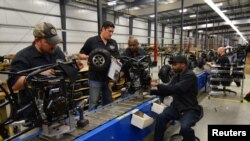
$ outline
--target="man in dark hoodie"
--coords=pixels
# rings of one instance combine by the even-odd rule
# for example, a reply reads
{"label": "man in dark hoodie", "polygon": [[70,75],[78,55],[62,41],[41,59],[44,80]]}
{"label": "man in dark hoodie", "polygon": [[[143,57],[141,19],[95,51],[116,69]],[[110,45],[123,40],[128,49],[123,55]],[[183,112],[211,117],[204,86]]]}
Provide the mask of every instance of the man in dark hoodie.
{"label": "man in dark hoodie", "polygon": [[183,141],[194,141],[195,137],[193,129],[191,128],[198,120],[200,114],[200,110],[198,105],[197,96],[198,93],[197,82],[198,81],[196,75],[192,71],[188,69],[187,64],[187,59],[181,55],[177,55],[179,56],[174,56],[172,62],[170,62],[173,70],[175,74],[171,80],[168,85],[162,84],[158,84],[155,82],[151,82],[151,87],[156,89],[151,89],[151,94],[155,95],[164,96],[169,96],[169,95],[173,96],[173,101],[170,106],[165,109],[162,113],[157,116],[156,121],[154,137],[154,141],[163,141],[167,123],[172,120],[179,120],[181,125],[180,133],[183,137]]}

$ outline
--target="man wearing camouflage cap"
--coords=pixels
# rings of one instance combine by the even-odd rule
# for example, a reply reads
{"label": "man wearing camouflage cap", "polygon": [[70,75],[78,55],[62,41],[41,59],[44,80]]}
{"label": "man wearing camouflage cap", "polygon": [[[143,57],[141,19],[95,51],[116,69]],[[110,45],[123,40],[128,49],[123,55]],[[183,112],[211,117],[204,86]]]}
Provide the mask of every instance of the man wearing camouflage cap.
{"label": "man wearing camouflage cap", "polygon": [[[29,46],[19,51],[15,56],[11,64],[11,68],[10,71],[13,72],[17,72],[44,65],[56,63],[59,60],[65,61],[65,57],[63,53],[59,47],[57,47],[57,44],[62,42],[62,41],[58,35],[55,27],[51,24],[46,22],[41,22],[43,23],[40,23],[35,26],[33,31],[34,39],[33,43]],[[10,75],[8,81],[14,91],[19,91],[18,100],[18,102],[21,107],[28,104],[27,103],[31,101],[27,95],[27,90],[24,89],[24,86],[25,76]],[[34,115],[32,111],[34,110],[30,109],[27,109],[23,114],[23,118],[27,119],[28,117],[32,119]],[[41,73],[44,75],[50,75],[54,74],[54,70],[48,70]]]}

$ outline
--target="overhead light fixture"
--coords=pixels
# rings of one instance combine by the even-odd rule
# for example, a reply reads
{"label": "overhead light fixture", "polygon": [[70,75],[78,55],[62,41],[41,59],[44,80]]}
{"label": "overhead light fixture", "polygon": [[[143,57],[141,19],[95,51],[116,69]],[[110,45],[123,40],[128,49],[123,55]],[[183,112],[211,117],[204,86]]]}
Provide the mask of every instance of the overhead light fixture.
{"label": "overhead light fixture", "polygon": [[188,17],[192,18],[196,17],[196,14],[193,14]]}
{"label": "overhead light fixture", "polygon": [[223,13],[226,13],[228,11],[226,10],[222,10]]}
{"label": "overhead light fixture", "polygon": [[86,11],[86,9],[79,9],[78,12],[81,13],[85,13]]}
{"label": "overhead light fixture", "polygon": [[230,25],[237,33],[243,40],[244,41],[246,42],[247,41],[240,31],[236,28],[236,27],[229,19],[215,4],[212,0],[204,0],[216,13],[220,15],[220,17],[224,19],[226,23]]}
{"label": "overhead light fixture", "polygon": [[36,0],[38,1],[33,1],[38,5],[46,5],[46,1],[40,0]]}
{"label": "overhead light fixture", "polygon": [[183,27],[183,30],[189,30],[191,28],[187,27]]}
{"label": "overhead light fixture", "polygon": [[148,17],[154,18],[156,16],[153,14]]}
{"label": "overhead light fixture", "polygon": [[173,3],[177,1],[174,0],[168,0],[168,3]]}
{"label": "overhead light fixture", "polygon": [[137,10],[141,8],[139,7],[135,6],[137,7],[132,7],[131,10]]}
{"label": "overhead light fixture", "polygon": [[202,30],[197,31],[200,33],[201,33],[205,32]]}
{"label": "overhead light fixture", "polygon": [[223,6],[223,3],[216,3],[215,5],[218,7]]}
{"label": "overhead light fixture", "polygon": [[[187,13],[187,9],[183,9],[184,14],[186,11]],[[182,10],[180,8],[179,12],[182,13]]]}
{"label": "overhead light fixture", "polygon": [[117,4],[116,0],[112,1],[107,2],[107,5],[112,6]]}

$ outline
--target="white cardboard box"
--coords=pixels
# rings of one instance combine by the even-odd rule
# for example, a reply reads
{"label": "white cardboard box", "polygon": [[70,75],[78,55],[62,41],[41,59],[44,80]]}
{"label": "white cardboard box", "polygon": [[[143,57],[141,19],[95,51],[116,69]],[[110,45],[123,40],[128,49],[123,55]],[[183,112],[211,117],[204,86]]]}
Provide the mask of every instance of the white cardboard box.
{"label": "white cardboard box", "polygon": [[135,112],[132,116],[131,123],[131,124],[141,129],[143,129],[147,127],[153,123],[154,119],[149,116],[146,114],[140,111]]}
{"label": "white cardboard box", "polygon": [[120,72],[122,64],[114,58],[112,56],[111,60],[110,69],[109,67],[108,77],[113,80],[116,81],[119,79]]}
{"label": "white cardboard box", "polygon": [[158,100],[154,102],[151,108],[151,112],[152,111],[158,114],[162,113],[163,111],[166,107],[166,105],[162,103]]}

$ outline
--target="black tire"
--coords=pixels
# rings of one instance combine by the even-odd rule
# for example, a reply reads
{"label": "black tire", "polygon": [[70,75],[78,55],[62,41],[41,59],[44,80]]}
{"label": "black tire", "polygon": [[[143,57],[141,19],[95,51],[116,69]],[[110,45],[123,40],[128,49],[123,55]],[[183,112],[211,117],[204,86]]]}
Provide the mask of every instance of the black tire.
{"label": "black tire", "polygon": [[171,67],[168,65],[163,65],[160,69],[158,75],[158,76],[162,81],[164,83],[168,83],[170,81],[171,77]]}
{"label": "black tire", "polygon": [[91,52],[89,55],[89,59],[88,59],[90,70],[97,71],[107,71],[110,66],[111,60],[111,56],[110,52],[106,50],[101,48],[97,48],[92,51]]}

